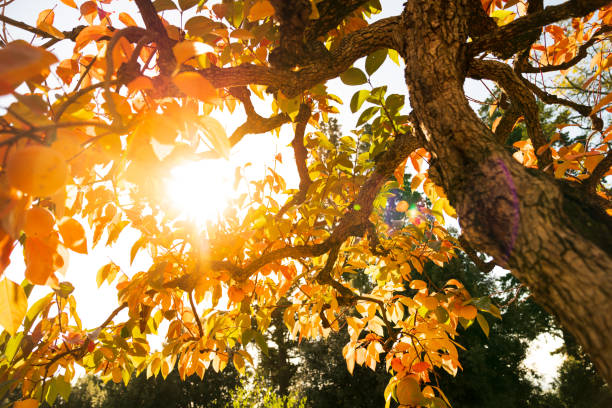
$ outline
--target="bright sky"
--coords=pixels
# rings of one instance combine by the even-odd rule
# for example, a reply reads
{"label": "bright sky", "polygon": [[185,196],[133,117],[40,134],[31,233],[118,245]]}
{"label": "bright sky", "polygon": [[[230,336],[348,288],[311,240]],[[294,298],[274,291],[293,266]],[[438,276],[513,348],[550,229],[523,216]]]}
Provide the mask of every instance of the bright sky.
{"label": "bright sky", "polygon": [[[288,186],[297,187],[298,179],[294,164],[292,149],[288,146],[293,136],[291,126],[284,125],[279,138],[270,134],[246,136],[232,151],[229,161],[217,160],[215,165],[210,162],[196,163],[176,169],[173,173],[174,181],[167,191],[190,217],[201,218],[204,211],[206,217],[212,217],[223,208],[223,201],[211,201],[214,196],[218,199],[232,195],[231,187],[236,166],[251,162],[245,174],[247,179],[256,180],[264,176],[266,166],[273,166],[275,154],[282,153],[283,165],[277,163],[277,168],[287,181]],[[86,327],[94,327],[103,322],[116,305],[116,290],[106,284],[97,289],[95,275],[98,269],[112,260],[129,275],[149,267],[151,259],[144,253],[140,252],[131,266],[129,260],[129,248],[140,235],[133,230],[126,229],[114,247],[109,248],[99,245],[87,255],[70,253],[69,265],[65,279],[74,283],[79,313]],[[6,8],[5,14],[10,17],[34,25],[39,12],[50,8],[55,10],[55,26],[61,30],[71,30],[79,18],[78,11],[66,6],[57,0],[17,0]],[[560,356],[551,357],[549,352],[559,347],[558,341],[549,339],[536,341],[525,364],[543,375],[545,385],[551,382],[562,360]],[[372,77],[373,86],[388,85],[388,93],[406,94],[406,86],[403,80],[403,69],[388,59]],[[327,83],[329,90],[348,103],[339,107],[338,120],[346,134],[352,129],[358,117],[350,112],[348,102],[357,88],[344,85],[338,78]],[[23,279],[24,266],[21,251],[15,250],[11,264],[5,273],[10,279],[19,282]],[[466,94],[477,100],[485,100],[489,95],[489,91],[481,82],[469,80],[465,84]],[[244,121],[244,114],[240,112],[232,117],[217,113],[213,114],[224,126],[228,135]],[[126,12],[139,21],[135,5],[132,1],[116,0],[110,5],[100,4],[107,11],[119,10]],[[382,0],[384,11],[376,19],[399,14],[402,8],[403,1],[391,0]],[[69,41],[62,41],[51,50],[62,59],[72,54],[73,44]],[[13,38],[32,39],[32,35],[23,31],[10,28]],[[178,12],[165,12],[164,17],[171,21],[178,18]],[[0,96],[0,109],[10,104],[10,98]],[[256,106],[261,115],[269,115],[264,103]],[[363,69],[365,58],[354,64]],[[88,231],[88,242],[91,243],[92,232]],[[39,293],[47,290],[39,287]],[[494,88],[488,84],[489,90]]]}

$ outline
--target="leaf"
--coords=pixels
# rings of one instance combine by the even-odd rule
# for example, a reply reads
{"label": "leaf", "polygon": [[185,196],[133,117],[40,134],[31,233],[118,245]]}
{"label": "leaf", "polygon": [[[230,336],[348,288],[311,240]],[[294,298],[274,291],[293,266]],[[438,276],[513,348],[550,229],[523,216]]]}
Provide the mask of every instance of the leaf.
{"label": "leaf", "polygon": [[86,1],[80,6],[80,10],[81,14],[90,25],[92,25],[94,20],[98,13],[98,9],[96,3],[93,1]]}
{"label": "leaf", "polygon": [[213,148],[218,154],[226,159],[229,159],[229,155],[231,148],[231,144],[221,123],[212,117],[208,116],[204,116],[200,118],[200,123],[205,133]]}
{"label": "leaf", "polygon": [[51,65],[59,61],[52,53],[42,48],[35,47],[22,40],[17,40],[10,43],[0,50],[0,81],[0,96],[12,92],[14,88],[22,82],[31,79],[36,76],[46,73]]}
{"label": "leaf", "polygon": [[179,0],[178,2],[181,10],[184,11],[196,5],[201,1],[199,0]]}
{"label": "leaf", "polygon": [[250,9],[248,14],[247,19],[251,22],[264,19],[273,15],[274,15],[275,11],[271,3],[267,0],[263,0],[255,3]]}
{"label": "leaf", "polygon": [[363,89],[356,92],[351,99],[350,106],[352,112],[354,113],[358,111],[371,93],[367,90]]}
{"label": "leaf", "polygon": [[68,248],[78,253],[87,254],[87,243],[85,235],[85,231],[81,224],[76,220],[72,218],[65,218],[58,223],[58,227],[63,240],[63,244]]}
{"label": "leaf", "polygon": [[127,26],[137,26],[137,24],[130,15],[124,12],[120,12],[118,17],[121,22]]}
{"label": "leaf", "polygon": [[173,52],[177,61],[177,63],[181,64],[189,59],[213,50],[210,46],[202,42],[194,41],[183,41],[176,44],[173,48]]}
{"label": "leaf", "polygon": [[39,401],[35,399],[25,399],[27,400],[22,400],[14,402],[13,408],[38,408],[39,406]]}
{"label": "leaf", "polygon": [[41,285],[45,285],[54,272],[63,266],[63,259],[57,251],[57,245],[47,241],[44,241],[38,238],[33,237],[26,239],[24,252],[26,266],[25,277],[34,284]]}
{"label": "leaf", "polygon": [[347,85],[354,86],[363,84],[367,82],[367,78],[365,74],[359,69],[355,67],[351,67],[340,75],[340,80]]}
{"label": "leaf", "polygon": [[147,241],[147,237],[143,236],[137,240],[132,246],[130,253],[130,264],[131,266],[139,250],[143,248]]}
{"label": "leaf", "polygon": [[59,0],[63,3],[73,8],[78,9],[78,8],[74,0]]}
{"label": "leaf", "polygon": [[594,115],[606,105],[611,102],[612,102],[612,92],[611,92],[599,101],[593,108],[590,114],[590,115]]}
{"label": "leaf", "polygon": [[268,345],[266,340],[262,334],[258,331],[254,331],[254,338],[257,344],[263,353],[267,356],[269,355]]}
{"label": "leaf", "polygon": [[378,68],[382,65],[386,58],[388,53],[387,49],[380,49],[367,56],[365,64],[365,68],[368,75],[371,75],[378,70]]}
{"label": "leaf", "polygon": [[156,0],[153,2],[154,8],[155,6],[156,11],[160,12],[161,11],[178,9],[176,5],[170,0]]}
{"label": "leaf", "polygon": [[486,319],[483,315],[477,313],[476,318],[480,326],[487,337],[489,336],[489,334],[490,330],[489,325]]}
{"label": "leaf", "polygon": [[75,40],[75,47],[74,51],[77,52],[84,48],[88,43],[92,41],[96,41],[102,37],[110,34],[109,30],[106,26],[100,25],[86,26],[78,35]]}
{"label": "leaf", "polygon": [[372,106],[363,111],[358,120],[356,126],[361,126],[361,125],[366,123],[367,122],[375,115],[379,112],[381,108],[377,106]]}
{"label": "leaf", "polygon": [[0,283],[0,324],[9,334],[14,335],[20,327],[27,310],[27,298],[23,288],[16,283],[5,278]]}
{"label": "leaf", "polygon": [[188,20],[185,24],[185,30],[192,36],[197,36],[201,37],[211,33],[212,30],[218,28],[224,28],[224,25],[209,18],[202,16],[195,16]]}
{"label": "leaf", "polygon": [[209,102],[216,98],[217,98],[217,92],[215,87],[205,78],[199,73],[189,71],[191,72],[182,72],[173,77],[173,81],[177,88],[186,95],[199,99],[205,102]]}

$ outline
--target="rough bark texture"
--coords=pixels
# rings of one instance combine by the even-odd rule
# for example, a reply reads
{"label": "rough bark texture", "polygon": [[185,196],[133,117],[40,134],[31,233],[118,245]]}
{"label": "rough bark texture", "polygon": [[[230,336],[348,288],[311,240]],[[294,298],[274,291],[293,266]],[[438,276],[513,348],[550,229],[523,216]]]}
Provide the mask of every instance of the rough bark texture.
{"label": "rough bark texture", "polygon": [[459,221],[465,237],[474,248],[492,256],[497,264],[509,268],[518,279],[527,284],[537,300],[558,316],[562,324],[578,339],[608,382],[612,382],[612,322],[605,313],[612,308],[612,248],[610,242],[611,218],[582,198],[583,193],[543,173],[526,169],[511,157],[469,106],[463,91],[464,78],[470,66],[467,46],[470,0],[449,0],[445,1],[411,0],[406,3],[399,31],[400,52],[406,61],[406,81],[410,94],[410,100],[421,129],[422,142],[434,157],[431,172],[445,189],[459,216]]}

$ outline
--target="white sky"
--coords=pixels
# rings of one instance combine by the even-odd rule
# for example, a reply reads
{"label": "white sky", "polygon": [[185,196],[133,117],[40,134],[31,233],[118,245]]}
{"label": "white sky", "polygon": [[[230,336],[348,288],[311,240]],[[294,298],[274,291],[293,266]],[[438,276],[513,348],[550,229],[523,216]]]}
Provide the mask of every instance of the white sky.
{"label": "white sky", "polygon": [[[94,278],[99,268],[112,260],[129,275],[149,267],[151,261],[144,252],[139,253],[133,265],[129,265],[129,248],[140,235],[127,227],[115,246],[109,248],[99,245],[86,256],[71,252],[66,277],[59,279],[74,282],[79,314],[86,327],[94,327],[101,323],[116,306],[116,290],[105,283],[98,289]],[[278,170],[285,178],[289,186],[297,187],[298,179],[293,160],[293,151],[288,146],[293,136],[290,125],[284,125],[279,139],[269,134],[247,136],[232,150],[231,157],[229,178],[233,178],[233,165],[249,161],[253,163],[247,175],[251,179],[259,179],[264,173],[266,165],[273,166],[275,153],[282,152],[283,164]],[[78,11],[67,6],[57,0],[17,0],[6,8],[6,16],[34,25],[39,11],[51,8],[55,10],[55,27],[61,30],[69,30],[77,24],[85,24],[82,20],[77,22],[80,16]],[[533,343],[525,365],[539,372],[545,385],[552,381],[562,360],[561,355],[551,356],[549,352],[559,347],[558,340],[553,340],[548,336]],[[373,86],[388,85],[388,94],[394,93],[406,94],[406,86],[403,80],[403,67],[398,67],[389,58],[372,77]],[[358,87],[345,86],[338,78],[327,82],[330,92],[339,96],[346,104],[339,107],[338,121],[346,134],[353,128],[358,116],[351,114],[348,102]],[[11,264],[5,273],[10,279],[19,282],[23,279],[24,266],[21,250],[15,249]],[[129,13],[138,23],[140,18],[132,1],[116,0],[109,5],[101,4],[102,8],[108,11],[118,10]],[[473,99],[484,100],[489,96],[489,91],[478,81],[466,80],[465,91]],[[399,14],[402,8],[403,0],[382,0],[384,12],[378,15],[376,19]],[[205,183],[211,176],[209,167],[204,166],[193,180],[186,180],[186,186],[198,183],[200,191],[210,190]],[[232,118],[215,114],[225,127],[228,135],[243,122],[244,115],[239,114]],[[63,40],[51,50],[61,59],[69,57],[72,52],[73,43]],[[21,30],[11,28],[14,38],[32,39],[32,35]],[[164,17],[171,21],[179,17],[177,12],[165,12]],[[0,96],[0,109],[8,105],[10,98]],[[269,115],[266,106],[256,105],[262,115]],[[208,197],[200,195],[190,199],[205,201]],[[354,65],[363,69],[365,58]],[[92,232],[88,230],[88,241],[91,247]],[[38,287],[37,292],[44,293],[46,288]],[[489,89],[494,88],[488,83]]]}

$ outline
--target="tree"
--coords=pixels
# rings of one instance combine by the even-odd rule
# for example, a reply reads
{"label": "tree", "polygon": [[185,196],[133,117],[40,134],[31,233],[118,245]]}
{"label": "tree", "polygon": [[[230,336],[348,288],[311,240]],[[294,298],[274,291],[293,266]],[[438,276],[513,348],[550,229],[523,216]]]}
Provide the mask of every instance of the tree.
{"label": "tree", "polygon": [[[598,81],[610,65],[606,52],[612,8],[607,0],[573,0],[544,8],[543,1],[488,0],[406,1],[401,15],[369,21],[383,7],[378,0],[317,1],[227,0],[214,4],[195,0],[167,1],[135,0],[138,16],[112,8],[119,2],[62,0],[61,10],[42,10],[34,27],[3,15],[0,21],[36,34],[38,46],[2,38],[0,91],[16,98],[0,121],[2,157],[1,262],[5,267],[17,241],[24,246],[25,280],[22,285],[5,278],[0,283],[1,343],[0,381],[9,391],[19,386],[24,399],[19,406],[31,406],[68,388],[77,364],[116,382],[129,379],[133,371],[166,377],[175,365],[181,378],[223,368],[231,361],[240,373],[251,358],[246,345],[252,341],[266,349],[265,333],[274,309],[284,308],[283,319],[293,335],[301,339],[328,335],[345,318],[351,335],[342,352],[351,372],[355,363],[375,369],[381,363],[393,374],[383,396],[406,405],[445,406],[443,391],[429,381],[436,367],[455,375],[460,363],[454,340],[459,324],[474,321],[486,328],[484,313],[499,314],[490,303],[477,303],[461,283],[453,278],[439,288],[417,278],[429,261],[441,266],[463,249],[482,269],[504,266],[574,335],[608,383],[612,378],[612,329],[604,312],[612,306],[610,198],[601,181],[611,172],[610,131],[598,114],[612,99],[608,94],[591,107],[544,91],[528,75],[565,70],[584,59],[592,48],[601,50],[591,62],[598,69],[589,81]],[[293,148],[300,182],[293,190],[273,168],[244,195],[230,203],[223,219],[200,229],[172,212],[162,181],[172,167],[187,160],[225,157],[245,135],[272,131],[289,122],[295,125]],[[129,254],[145,250],[152,256],[149,270],[127,273],[111,262],[97,273],[97,281],[117,284],[119,306],[99,327],[86,331],[77,315],[71,282],[60,282],[56,274],[62,267],[66,251],[86,253],[104,237],[111,246],[128,225],[141,234]],[[347,85],[363,86],[387,57],[403,60],[411,113],[404,115],[405,96],[387,93],[387,87],[360,88],[349,101],[352,111],[362,111],[353,137],[342,137],[336,147],[320,132],[305,133],[336,110],[324,82],[338,76]],[[593,134],[586,143],[559,146],[545,136],[539,118],[537,101],[565,106],[592,121]],[[504,91],[503,115],[493,132],[468,105],[463,86],[466,78],[494,80]],[[408,160],[416,171],[411,188],[422,185],[432,207],[398,204],[397,211],[409,211],[410,225],[388,226],[383,211],[389,191],[401,185]],[[228,137],[212,110],[232,111],[239,106],[247,120]],[[513,156],[506,145],[507,135],[522,117],[530,137]],[[62,31],[54,26],[55,14],[73,7],[86,24]],[[374,285],[369,294],[356,290],[344,276],[365,268]],[[152,352],[147,339],[164,321],[169,323],[164,350]],[[74,54],[60,61],[49,49],[61,40],[74,42]],[[443,228],[444,215],[457,216],[463,234],[457,241]],[[251,99],[254,94],[271,107],[272,117],[261,117]],[[38,301],[27,299],[34,284],[52,289]],[[88,243],[82,223],[86,221],[94,232]],[[351,65],[364,56],[366,73]],[[477,260],[477,251],[492,257],[488,263]],[[556,24],[571,19],[571,28]]]}

